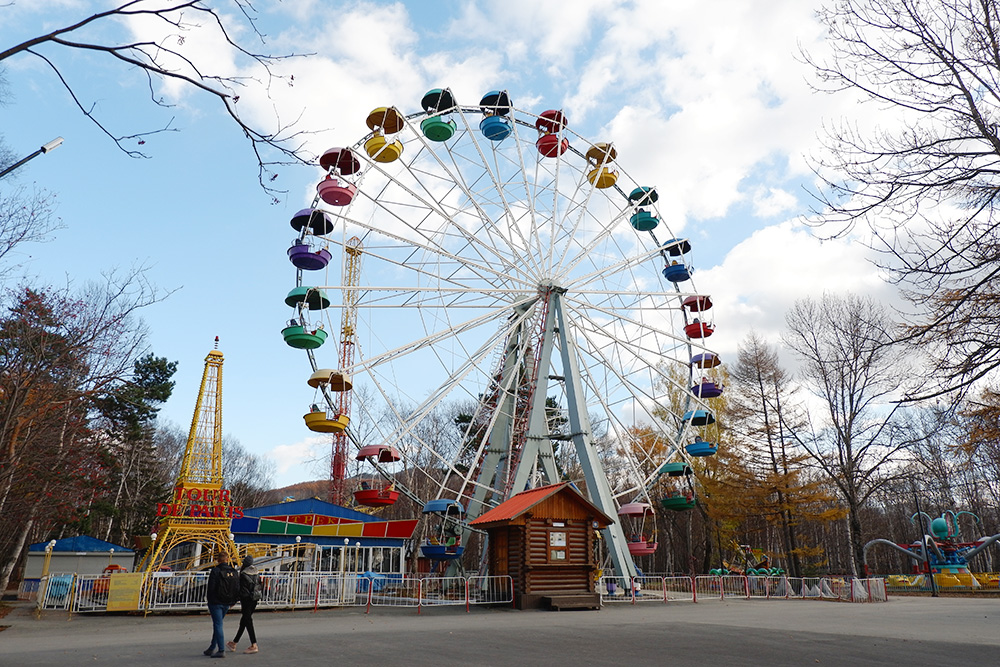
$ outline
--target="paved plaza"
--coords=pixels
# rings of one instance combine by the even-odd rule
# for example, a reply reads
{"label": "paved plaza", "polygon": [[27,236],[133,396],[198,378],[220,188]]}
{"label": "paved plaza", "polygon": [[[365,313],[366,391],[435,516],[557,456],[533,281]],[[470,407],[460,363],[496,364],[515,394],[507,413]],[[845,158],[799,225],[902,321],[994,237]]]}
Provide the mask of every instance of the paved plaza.
{"label": "paved plaza", "polygon": [[[599,611],[518,611],[506,609],[425,608],[419,616],[414,609],[343,609],[285,612],[259,612],[255,616],[260,654],[227,653],[226,664],[255,665],[404,665],[408,667],[454,665],[775,665],[994,665],[1000,652],[1000,599],[892,597],[886,604],[856,604],[811,600],[738,600],[610,605]],[[201,653],[210,641],[211,623],[207,614],[140,616],[118,615],[68,615],[64,612],[48,612],[36,620],[30,607],[20,604],[0,622],[8,627],[0,633],[0,666],[99,665],[103,667],[214,664]],[[232,614],[226,620],[226,639],[234,636],[240,615]]]}

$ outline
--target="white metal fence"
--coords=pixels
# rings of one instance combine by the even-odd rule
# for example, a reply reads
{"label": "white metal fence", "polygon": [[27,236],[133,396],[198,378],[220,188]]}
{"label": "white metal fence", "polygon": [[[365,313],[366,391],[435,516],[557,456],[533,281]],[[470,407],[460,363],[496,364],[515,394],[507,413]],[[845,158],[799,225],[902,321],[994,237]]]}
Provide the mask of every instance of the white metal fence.
{"label": "white metal fence", "polygon": [[[257,608],[305,608],[363,606],[369,609],[373,606],[415,607],[419,612],[425,606],[464,606],[513,603],[513,582],[510,576],[429,577],[423,579],[361,574],[278,573],[261,575],[262,595]],[[107,610],[111,581],[108,575],[53,574],[41,579],[38,589],[38,609],[65,610],[74,613],[103,612]],[[154,573],[143,581],[140,596],[139,611],[152,612],[206,608],[208,573],[161,572]]]}
{"label": "white metal fence", "polygon": [[879,578],[860,579],[854,578],[805,578],[728,575],[718,576],[712,575],[689,577],[648,575],[631,579],[616,577],[601,577],[598,587],[602,597],[602,603],[627,602],[634,604],[648,602],[693,601],[736,599],[836,599],[851,602],[883,602],[887,599],[885,581]]}

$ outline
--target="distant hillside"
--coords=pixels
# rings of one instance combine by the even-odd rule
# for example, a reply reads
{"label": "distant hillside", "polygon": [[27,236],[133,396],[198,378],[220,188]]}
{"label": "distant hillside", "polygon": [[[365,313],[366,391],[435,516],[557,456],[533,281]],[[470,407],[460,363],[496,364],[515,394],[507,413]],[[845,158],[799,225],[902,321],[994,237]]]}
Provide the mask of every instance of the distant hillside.
{"label": "distant hillside", "polygon": [[301,500],[316,497],[322,500],[326,500],[329,492],[330,480],[316,480],[310,481],[302,482],[268,491],[263,504],[271,504],[281,502],[290,497],[295,500]]}

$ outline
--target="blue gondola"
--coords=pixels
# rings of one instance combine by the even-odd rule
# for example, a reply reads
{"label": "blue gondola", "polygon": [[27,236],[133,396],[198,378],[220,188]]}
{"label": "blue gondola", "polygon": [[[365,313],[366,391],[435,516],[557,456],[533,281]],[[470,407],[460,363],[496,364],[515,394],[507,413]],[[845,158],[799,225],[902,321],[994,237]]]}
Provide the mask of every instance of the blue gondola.
{"label": "blue gondola", "polygon": [[662,271],[665,278],[670,281],[676,283],[686,281],[690,279],[690,274],[686,266],[682,263],[673,263],[675,264],[667,265]]}
{"label": "blue gondola", "polygon": [[480,107],[485,117],[480,123],[480,129],[483,135],[488,139],[495,142],[501,141],[511,134],[512,130],[511,120],[504,117],[511,112],[510,100],[507,91],[491,91],[480,100]]}
{"label": "blue gondola", "polygon": [[457,500],[445,499],[436,499],[426,503],[422,510],[422,514],[433,514],[439,517],[438,525],[430,529],[430,536],[421,546],[421,552],[424,557],[437,561],[455,560],[463,554],[465,548],[461,544],[461,532],[459,524],[466,511]]}
{"label": "blue gondola", "polygon": [[688,239],[674,238],[666,241],[662,247],[670,256],[679,256],[691,252],[691,246]]}
{"label": "blue gondola", "polygon": [[697,409],[697,410],[684,412],[683,421],[688,422],[695,426],[704,426],[709,425],[715,422],[715,419],[711,412],[701,409]]}
{"label": "blue gondola", "polygon": [[712,443],[696,438],[695,442],[687,445],[685,449],[689,455],[698,457],[711,456],[716,454],[718,449],[718,444]]}

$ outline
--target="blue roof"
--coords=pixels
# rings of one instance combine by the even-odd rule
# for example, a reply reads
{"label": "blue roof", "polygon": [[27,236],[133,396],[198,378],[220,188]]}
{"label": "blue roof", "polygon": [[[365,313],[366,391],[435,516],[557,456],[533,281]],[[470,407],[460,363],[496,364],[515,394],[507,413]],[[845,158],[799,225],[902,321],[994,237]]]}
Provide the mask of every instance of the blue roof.
{"label": "blue roof", "polygon": [[252,508],[243,509],[244,515],[250,517],[260,517],[286,515],[315,514],[350,519],[363,522],[384,521],[384,519],[350,509],[331,503],[316,499],[304,499]]}
{"label": "blue roof", "polygon": [[460,515],[464,513],[464,509],[458,501],[453,499],[436,499],[428,502],[424,505],[422,513],[439,513],[458,514]]}
{"label": "blue roof", "polygon": [[[134,553],[131,549],[89,536],[77,536],[75,537],[58,539],[52,551],[57,552],[107,552],[113,548],[116,553],[127,554]],[[34,552],[43,552],[48,544],[48,542],[40,542],[29,545],[29,551]]]}

